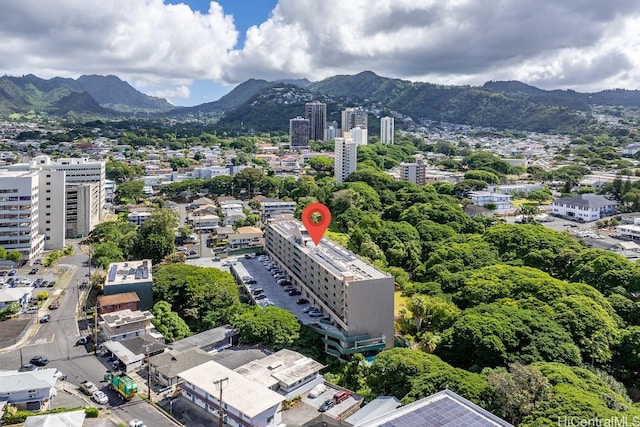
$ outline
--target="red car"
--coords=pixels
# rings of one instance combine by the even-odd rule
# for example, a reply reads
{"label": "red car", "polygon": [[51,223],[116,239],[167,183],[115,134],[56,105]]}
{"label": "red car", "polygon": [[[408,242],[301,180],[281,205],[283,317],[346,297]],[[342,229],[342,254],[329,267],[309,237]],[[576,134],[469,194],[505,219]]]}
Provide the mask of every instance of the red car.
{"label": "red car", "polygon": [[50,308],[52,310],[58,309],[59,305],[58,301],[55,301],[51,303]]}

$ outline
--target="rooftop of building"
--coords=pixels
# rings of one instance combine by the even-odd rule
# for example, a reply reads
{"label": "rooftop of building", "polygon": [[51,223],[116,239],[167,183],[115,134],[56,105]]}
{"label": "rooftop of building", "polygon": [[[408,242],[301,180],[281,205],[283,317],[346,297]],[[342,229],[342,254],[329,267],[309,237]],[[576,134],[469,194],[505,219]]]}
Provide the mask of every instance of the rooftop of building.
{"label": "rooftop of building", "polygon": [[102,318],[106,324],[110,327],[115,327],[119,326],[147,320],[151,320],[155,318],[150,311],[143,311],[137,310],[133,311],[129,309],[126,309],[115,312],[102,315]]}
{"label": "rooftop of building", "polygon": [[173,378],[182,372],[209,361],[213,360],[213,356],[205,351],[197,347],[192,347],[181,351],[175,350],[170,350],[151,357],[151,363],[154,367],[157,370],[168,378]]}
{"label": "rooftop of building", "polygon": [[97,297],[98,306],[102,307],[121,304],[133,302],[139,302],[140,300],[138,296],[135,292],[125,292],[120,294],[108,295],[102,295]]}
{"label": "rooftop of building", "polygon": [[319,372],[324,366],[318,362],[297,352],[287,349],[283,349],[262,359],[254,360],[234,370],[258,384],[271,388],[280,383],[287,387],[291,387],[299,381],[312,375]]}
{"label": "rooftop of building", "polygon": [[343,247],[323,238],[316,247],[311,238],[306,230],[298,220],[281,220],[270,222],[269,227],[284,237],[290,240],[298,240],[297,245],[319,264],[323,266],[326,270],[338,277],[346,278],[352,281],[358,281],[388,278],[391,276],[359,258],[355,254]]}
{"label": "rooftop of building", "polygon": [[616,201],[607,199],[606,197],[599,195],[586,193],[573,197],[565,197],[559,198],[553,201],[553,205],[560,204],[578,206],[587,208],[592,209],[596,209],[610,206],[618,204]]}
{"label": "rooftop of building", "polygon": [[443,426],[505,427],[513,427],[512,425],[455,393],[447,389],[392,411],[373,419],[369,419],[360,424],[356,424],[357,427],[375,427],[379,426],[392,427],[418,427],[434,425]]}
{"label": "rooftop of building", "polygon": [[194,347],[197,347],[202,349],[206,349],[215,345],[223,341],[230,341],[231,339],[236,333],[230,325],[226,325],[208,330],[182,339],[171,343],[170,347],[175,350],[179,351]]}
{"label": "rooftop of building", "polygon": [[107,277],[105,281],[105,286],[109,286],[133,283],[138,282],[152,282],[152,261],[147,259],[148,260],[127,261],[129,262],[112,263],[109,265]]}
{"label": "rooftop of building", "polygon": [[277,406],[285,400],[283,396],[265,387],[259,387],[252,381],[244,377],[240,374],[213,361],[210,361],[182,372],[179,376],[187,382],[201,389],[209,395],[218,396],[220,391],[215,384],[224,380],[224,403],[232,407],[251,418]]}
{"label": "rooftop of building", "polygon": [[2,384],[2,391],[5,393],[17,392],[32,389],[38,389],[51,387],[55,386],[57,379],[56,375],[57,369],[53,368],[47,368],[34,371],[21,372],[9,371],[0,372],[0,381]]}

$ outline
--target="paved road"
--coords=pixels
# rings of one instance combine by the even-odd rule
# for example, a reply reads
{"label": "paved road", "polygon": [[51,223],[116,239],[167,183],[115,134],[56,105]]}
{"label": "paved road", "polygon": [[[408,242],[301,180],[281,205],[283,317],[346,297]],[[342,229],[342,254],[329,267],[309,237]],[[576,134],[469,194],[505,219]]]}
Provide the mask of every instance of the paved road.
{"label": "paved road", "polygon": [[[50,322],[42,324],[37,323],[24,342],[14,348],[0,350],[0,369],[17,369],[35,355],[40,355],[48,358],[50,362],[47,366],[56,368],[67,376],[65,388],[74,392],[77,386],[83,381],[88,380],[93,382],[109,396],[109,404],[103,405],[125,423],[136,418],[143,420],[147,426],[156,426],[160,427],[176,425],[151,405],[137,397],[128,402],[123,402],[115,392],[107,389],[106,383],[102,382],[104,374],[107,370],[106,360],[87,352],[84,346],[76,346],[75,344],[79,337],[88,333],[85,328],[85,321],[77,321],[78,305],[83,299],[83,290],[78,286],[88,279],[86,275],[90,269],[82,264],[88,260],[88,256],[77,250],[76,254],[66,257],[60,263],[60,269],[69,266],[72,274],[64,275],[53,290],[48,289],[49,292],[54,292],[58,298],[59,306],[57,310],[42,310],[37,314],[40,318],[46,311],[51,317]],[[145,384],[139,384],[140,390],[145,390]]]}

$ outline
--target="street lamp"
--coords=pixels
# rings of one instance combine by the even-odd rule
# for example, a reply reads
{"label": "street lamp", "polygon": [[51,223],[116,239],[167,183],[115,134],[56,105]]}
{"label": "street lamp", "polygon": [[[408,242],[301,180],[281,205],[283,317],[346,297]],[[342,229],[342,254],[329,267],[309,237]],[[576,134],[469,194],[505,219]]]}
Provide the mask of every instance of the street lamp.
{"label": "street lamp", "polygon": [[148,399],[150,403],[152,400],[150,384],[151,365],[150,360],[150,344],[146,344],[145,347],[147,363],[147,377]]}

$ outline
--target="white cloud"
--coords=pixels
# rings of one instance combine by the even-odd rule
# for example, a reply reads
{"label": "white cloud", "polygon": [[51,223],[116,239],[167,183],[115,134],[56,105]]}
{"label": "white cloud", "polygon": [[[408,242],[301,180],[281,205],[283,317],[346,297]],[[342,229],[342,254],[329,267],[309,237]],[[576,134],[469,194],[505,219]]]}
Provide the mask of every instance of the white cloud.
{"label": "white cloud", "polygon": [[596,90],[615,87],[639,88],[640,82],[640,2],[633,0],[606,2],[599,0],[375,0],[281,0],[268,20],[249,29],[243,49],[234,49],[238,35],[231,15],[226,15],[218,3],[213,0],[207,13],[194,12],[186,5],[167,5],[160,0],[3,0],[0,16],[0,72],[13,75],[32,73],[42,77],[76,77],[82,74],[114,74],[156,95],[180,98],[194,92],[193,80],[207,80],[220,84],[237,84],[249,78],[277,79],[306,77],[315,80],[338,74],[351,74],[369,69],[383,76],[450,84],[480,84],[488,80],[517,79],[546,88],[573,88],[579,90]]}

